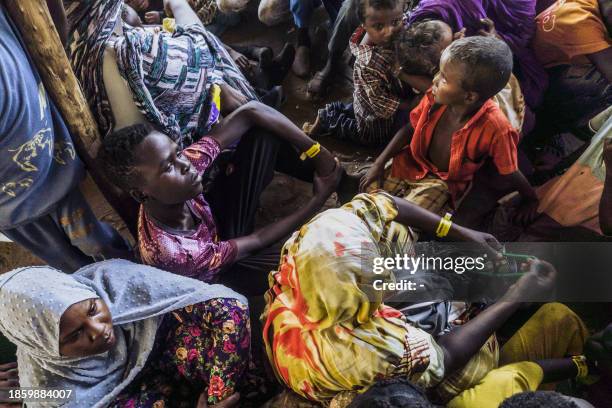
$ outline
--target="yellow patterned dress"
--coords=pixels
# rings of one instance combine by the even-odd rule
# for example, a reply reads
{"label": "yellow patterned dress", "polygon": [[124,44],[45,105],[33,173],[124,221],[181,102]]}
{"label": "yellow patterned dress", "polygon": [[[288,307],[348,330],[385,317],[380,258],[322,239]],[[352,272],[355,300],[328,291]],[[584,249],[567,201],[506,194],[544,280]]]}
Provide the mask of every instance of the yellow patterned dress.
{"label": "yellow patterned dress", "polygon": [[386,256],[393,242],[411,243],[413,238],[410,230],[393,221],[397,214],[397,209],[391,197],[385,193],[360,194],[347,205],[321,213],[293,234],[284,245],[279,268],[270,274],[270,289],[266,295],[266,308],[262,316],[264,327],[264,341],[269,359],[278,378],[292,390],[302,396],[315,401],[327,401],[343,391],[362,390],[381,378],[393,375],[404,375],[424,387],[432,387],[440,382],[444,374],[442,350],[428,333],[408,325],[403,315],[398,311],[381,303],[385,294],[372,288],[373,279],[391,280],[390,271],[376,276],[367,264],[372,257]]}

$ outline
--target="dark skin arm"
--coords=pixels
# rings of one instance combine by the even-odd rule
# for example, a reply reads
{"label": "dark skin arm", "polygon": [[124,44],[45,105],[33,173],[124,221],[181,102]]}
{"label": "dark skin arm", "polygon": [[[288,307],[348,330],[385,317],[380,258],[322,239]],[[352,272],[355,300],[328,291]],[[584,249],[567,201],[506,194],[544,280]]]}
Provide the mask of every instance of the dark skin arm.
{"label": "dark skin arm", "polygon": [[[395,221],[405,225],[410,226],[434,235],[437,228],[440,222],[441,217],[406,200],[396,197],[392,197],[398,210],[398,214]],[[447,236],[449,240],[456,241],[474,242],[481,244],[486,251],[495,258],[501,256],[498,252],[502,247],[493,235],[469,229],[453,223],[449,231]]]}
{"label": "dark skin arm", "polygon": [[68,36],[68,25],[66,16],[65,11],[62,0],[47,0],[47,5],[48,9],[53,21],[63,46],[65,47]]}
{"label": "dark skin arm", "polygon": [[[242,106],[222,120],[221,125],[214,128],[209,135],[219,143],[222,150],[236,142],[252,127],[257,127],[267,130],[279,138],[287,141],[300,152],[306,151],[316,142],[309,137],[286,117],[271,107],[259,102],[252,101]],[[312,159],[316,172],[320,175],[329,175],[335,166],[332,154],[322,146],[320,153]]]}
{"label": "dark skin arm", "polygon": [[444,351],[445,372],[449,375],[464,366],[469,360],[482,346],[491,335],[502,326],[505,322],[518,308],[522,299],[529,298],[535,298],[550,291],[554,284],[556,276],[556,271],[552,265],[543,261],[534,261],[529,264],[529,272],[522,276],[507,292],[501,299],[470,321],[447,334],[439,337],[436,341]]}
{"label": "dark skin arm", "polygon": [[[237,246],[237,260],[243,259],[253,253],[283,238],[292,232],[318,211],[338,185],[342,173],[342,169],[327,149],[321,147],[320,153],[312,159],[316,174],[314,180],[314,196],[299,210],[288,216],[247,236],[238,238],[234,240]],[[223,120],[209,135],[218,142],[223,149],[240,139],[252,127],[262,128],[293,145],[300,152],[308,150],[315,142],[305,134],[286,117],[272,108],[259,102],[250,102],[239,108]]]}
{"label": "dark skin arm", "polygon": [[612,83],[612,46],[606,49],[592,54],[587,55],[588,59],[595,65],[602,75],[606,78],[609,83]]}
{"label": "dark skin arm", "polygon": [[518,191],[522,199],[522,203],[518,210],[514,220],[518,225],[525,226],[529,225],[537,216],[537,210],[539,201],[535,191],[520,170],[515,171],[517,172],[502,176],[502,180],[509,185],[510,189]]}
{"label": "dark skin arm", "polygon": [[237,247],[237,260],[243,259],[256,252],[278,241],[297,229],[310,218],[315,215],[338,185],[342,174],[342,167],[338,164],[334,171],[329,175],[325,177],[320,177],[315,174],[313,182],[314,188],[314,196],[310,198],[306,204],[295,212],[272,224],[262,228],[247,236],[241,237],[234,240]]}
{"label": "dark skin arm", "polygon": [[386,162],[397,155],[403,148],[409,144],[413,134],[413,128],[409,124],[400,129],[378,157],[365,175],[361,179],[359,187],[359,191],[362,192],[374,181],[378,181],[380,186],[382,186],[384,171],[384,167]]}
{"label": "dark skin arm", "polygon": [[606,139],[604,142],[604,151],[603,155],[606,168],[606,173],[602,195],[600,202],[599,212],[600,226],[601,229],[604,234],[610,236],[612,235],[612,139]]}

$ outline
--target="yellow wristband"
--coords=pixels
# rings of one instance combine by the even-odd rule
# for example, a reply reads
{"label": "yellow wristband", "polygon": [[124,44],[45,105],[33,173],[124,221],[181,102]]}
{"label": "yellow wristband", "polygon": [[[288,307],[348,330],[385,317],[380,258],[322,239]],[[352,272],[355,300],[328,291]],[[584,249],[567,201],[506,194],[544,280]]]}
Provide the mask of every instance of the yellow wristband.
{"label": "yellow wristband", "polygon": [[320,143],[316,142],[318,143],[313,144],[308,150],[304,152],[300,155],[300,158],[303,162],[307,158],[313,158],[317,156],[320,153],[321,147]]}
{"label": "yellow wristband", "polygon": [[586,357],[583,355],[580,355],[576,356],[572,356],[572,360],[576,366],[577,368],[577,372],[576,379],[578,380],[586,378],[588,375],[588,366],[586,361]]}
{"label": "yellow wristband", "polygon": [[446,213],[445,216],[440,219],[440,222],[436,230],[436,236],[440,238],[442,238],[446,236],[450,230],[452,223],[451,219],[452,215],[450,213]]}

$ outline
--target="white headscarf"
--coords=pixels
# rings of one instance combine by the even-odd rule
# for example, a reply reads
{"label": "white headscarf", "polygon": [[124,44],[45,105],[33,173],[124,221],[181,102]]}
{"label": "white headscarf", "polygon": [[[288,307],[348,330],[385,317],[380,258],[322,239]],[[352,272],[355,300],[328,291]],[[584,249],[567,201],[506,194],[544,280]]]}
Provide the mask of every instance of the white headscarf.
{"label": "white headscarf", "polygon": [[[73,398],[64,406],[71,407],[103,407],[111,403],[142,369],[153,347],[157,329],[164,314],[183,307],[216,298],[232,298],[248,304],[244,297],[221,285],[209,285],[199,281],[165,272],[158,269],[121,260],[111,260],[86,266],[70,276],[49,267],[31,267],[19,269],[0,275],[0,330],[12,342],[16,344],[21,387],[73,389]],[[101,298],[109,308],[113,321],[116,344],[111,350],[101,354],[79,358],[61,357],[59,350],[59,327],[61,316],[71,305],[90,298]],[[58,406],[58,402],[43,404],[28,404],[28,406]]]}

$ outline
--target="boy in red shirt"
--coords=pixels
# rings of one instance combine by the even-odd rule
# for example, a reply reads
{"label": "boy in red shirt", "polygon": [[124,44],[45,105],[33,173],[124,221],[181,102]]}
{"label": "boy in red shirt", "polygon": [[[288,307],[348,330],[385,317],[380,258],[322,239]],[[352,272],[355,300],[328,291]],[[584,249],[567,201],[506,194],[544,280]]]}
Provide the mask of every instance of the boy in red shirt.
{"label": "boy in red shirt", "polygon": [[[508,45],[496,38],[475,36],[454,41],[442,54],[439,73],[434,78],[433,85],[416,108],[410,114],[410,123],[397,133],[360,182],[360,191],[371,190],[379,186],[394,195],[403,197],[429,210],[440,213],[451,208],[456,208],[477,171],[487,159],[491,160],[510,191],[517,189],[525,201],[518,222],[526,222],[534,215],[537,208],[537,198],[535,192],[518,168],[517,155],[518,134],[491,98],[505,86],[512,71],[513,57]],[[390,172],[385,170],[385,165],[393,157]]]}

